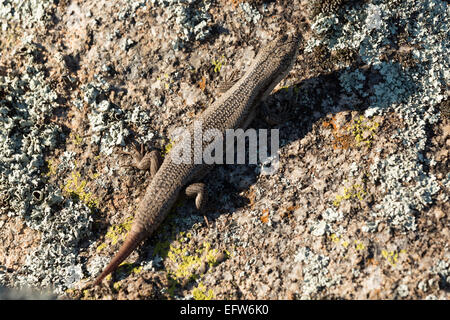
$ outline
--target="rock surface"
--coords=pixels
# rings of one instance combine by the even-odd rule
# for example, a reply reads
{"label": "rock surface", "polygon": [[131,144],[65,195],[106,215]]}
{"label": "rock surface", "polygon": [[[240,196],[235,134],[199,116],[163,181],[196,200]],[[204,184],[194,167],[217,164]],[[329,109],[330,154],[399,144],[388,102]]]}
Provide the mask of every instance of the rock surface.
{"label": "rock surface", "polygon": [[[450,130],[448,29],[450,10],[445,0],[372,0],[282,1],[201,0],[75,1],[7,0],[0,3],[0,220],[0,286],[44,290],[41,297],[84,299],[448,299],[450,284],[449,164]],[[190,200],[179,201],[166,221],[101,288],[83,289],[85,283],[93,279],[114,255],[128,231],[138,203],[144,193],[150,174],[124,166],[130,158],[120,151],[130,151],[134,142],[165,151],[169,149],[172,129],[187,125],[221,94],[216,89],[234,70],[244,71],[264,43],[291,28],[301,28],[304,38],[300,54],[292,71],[264,104],[272,114],[289,113],[287,121],[272,126],[258,116],[251,127],[280,130],[280,168],[271,176],[260,173],[263,165],[219,165],[205,179],[211,201],[207,225]],[[4,289],[5,296],[28,295]]]}

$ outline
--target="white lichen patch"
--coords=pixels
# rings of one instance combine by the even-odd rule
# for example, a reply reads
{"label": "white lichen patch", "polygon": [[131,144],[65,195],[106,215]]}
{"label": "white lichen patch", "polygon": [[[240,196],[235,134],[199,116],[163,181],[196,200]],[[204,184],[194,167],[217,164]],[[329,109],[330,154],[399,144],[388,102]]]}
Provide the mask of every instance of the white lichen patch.
{"label": "white lichen patch", "polygon": [[322,213],[322,217],[327,221],[332,223],[335,222],[341,221],[343,218],[343,213],[340,211],[336,210],[333,208],[328,208]]}
{"label": "white lichen patch", "polygon": [[322,237],[327,235],[334,234],[339,236],[345,233],[345,229],[338,223],[343,220],[343,213],[333,208],[327,208],[322,214],[323,220],[318,220],[318,221],[311,219],[307,220],[307,224],[309,225],[309,229],[312,235],[316,237]]}

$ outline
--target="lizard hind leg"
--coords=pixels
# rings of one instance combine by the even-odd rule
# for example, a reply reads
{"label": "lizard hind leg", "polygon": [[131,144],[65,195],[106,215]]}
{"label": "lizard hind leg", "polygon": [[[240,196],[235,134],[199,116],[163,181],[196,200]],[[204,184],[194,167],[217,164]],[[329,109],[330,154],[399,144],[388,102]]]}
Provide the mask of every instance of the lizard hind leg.
{"label": "lizard hind leg", "polygon": [[209,226],[209,222],[205,214],[206,208],[207,198],[206,185],[203,183],[193,183],[186,188],[185,191],[186,196],[191,198],[195,197],[195,204],[197,209],[202,213],[206,223],[208,227]]}
{"label": "lizard hind leg", "polygon": [[205,205],[207,201],[206,188],[205,184],[203,183],[193,183],[186,188],[185,192],[186,196],[191,198],[195,196],[195,204],[197,209],[201,211],[205,209]]}

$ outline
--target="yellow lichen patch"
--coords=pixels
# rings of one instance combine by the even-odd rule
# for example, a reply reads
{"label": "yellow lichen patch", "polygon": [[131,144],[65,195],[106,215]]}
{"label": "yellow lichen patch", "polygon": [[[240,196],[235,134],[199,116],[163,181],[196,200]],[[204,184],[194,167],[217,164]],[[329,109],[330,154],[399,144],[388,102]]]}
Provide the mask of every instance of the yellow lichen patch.
{"label": "yellow lichen patch", "polygon": [[[143,271],[143,267],[141,266],[136,266],[135,264],[129,263],[122,263],[115,272],[116,274],[120,274],[120,278],[133,274],[138,274]],[[114,288],[116,292],[118,292],[122,286],[122,280],[120,280],[113,283],[113,288]],[[110,279],[106,278],[109,280],[111,279],[111,275],[109,275]]]}
{"label": "yellow lichen patch", "polygon": [[155,244],[154,251],[154,255],[157,255],[164,259],[165,258],[166,258],[168,253],[168,249],[170,245],[168,241],[163,241],[165,242],[159,242]]}
{"label": "yellow lichen patch", "polygon": [[357,241],[355,241],[355,249],[358,251],[363,250],[365,249],[365,245],[361,242]]}
{"label": "yellow lichen patch", "polygon": [[368,147],[371,147],[377,130],[379,126],[379,123],[375,121],[360,115],[356,120],[352,120],[351,122],[340,127],[336,123],[336,116],[333,116],[330,121],[325,121],[321,124],[326,128],[331,128],[333,137],[333,149],[348,149],[353,145],[357,146],[364,145]]}
{"label": "yellow lichen patch", "polygon": [[[346,249],[349,247],[350,243],[348,240],[345,240],[333,233],[329,237],[332,242],[338,245],[340,245]],[[357,251],[361,251],[365,249],[366,249],[366,247],[363,242],[362,242],[358,240],[354,240],[354,249]]]}
{"label": "yellow lichen patch", "polygon": [[138,273],[142,272],[143,268],[142,266],[139,266],[132,263],[130,263],[124,262],[120,264],[116,272],[121,273],[123,273],[127,275],[134,274],[140,274]]}
{"label": "yellow lichen patch", "polygon": [[93,298],[89,295],[89,291],[86,289],[82,291],[83,293],[83,298],[86,299],[91,299]]}
{"label": "yellow lichen patch", "polygon": [[169,78],[169,74],[165,73],[162,77],[160,76],[157,77],[157,81],[160,81],[161,83],[164,87],[164,89],[168,90],[170,87],[170,86],[174,81],[174,80]]}
{"label": "yellow lichen patch", "polygon": [[174,142],[171,140],[169,140],[169,143],[165,145],[164,150],[162,154],[162,157],[164,157],[169,153],[173,146]]}
{"label": "yellow lichen patch", "polygon": [[92,174],[92,177],[91,178],[95,180],[96,179],[100,176],[100,173],[96,173]]}
{"label": "yellow lichen patch", "polygon": [[225,64],[225,57],[223,54],[220,59],[214,60],[213,59],[212,63],[214,67],[214,72],[219,74],[222,68]]}
{"label": "yellow lichen patch", "polygon": [[208,266],[210,268],[218,264],[219,250],[212,248],[209,242],[202,243],[200,247],[192,239],[192,235],[189,233],[180,232],[174,236],[174,240],[164,242],[160,242],[155,245],[154,254],[159,256],[166,260],[165,261],[166,269],[169,281],[168,293],[172,296],[176,287],[180,285],[184,285],[190,281],[199,279],[202,274],[206,271]]}
{"label": "yellow lichen patch", "polygon": [[[395,267],[397,262],[401,255],[406,254],[406,250],[403,249],[399,251],[394,251],[382,250],[381,253],[382,257],[391,265]],[[330,240],[337,245],[339,245],[347,249],[349,245],[349,241],[344,240],[335,234],[331,234],[329,237]],[[366,246],[361,241],[355,240],[354,243],[354,249],[357,251],[361,251],[366,249]],[[372,257],[367,260],[367,264],[377,265],[381,262]]]}
{"label": "yellow lichen patch", "polygon": [[331,242],[338,243],[340,242],[340,238],[335,234],[334,233],[330,235],[330,239],[333,241]]}
{"label": "yellow lichen patch", "polygon": [[99,202],[93,195],[92,193],[85,191],[86,185],[88,181],[81,179],[81,174],[77,171],[73,171],[70,177],[66,183],[62,188],[63,192],[76,197],[86,204],[89,208],[93,209],[98,207]]}
{"label": "yellow lichen patch", "polygon": [[281,86],[276,92],[284,90],[286,93],[289,89],[289,85],[283,85],[285,86]]}
{"label": "yellow lichen patch", "polygon": [[104,249],[104,247],[105,249],[107,245],[108,244],[104,243],[100,245],[99,245],[96,250],[98,251],[96,252],[98,252]]}
{"label": "yellow lichen patch", "polygon": [[406,254],[406,250],[400,250],[399,252],[393,251],[382,250],[381,255],[382,253],[383,258],[385,258],[388,262],[390,264],[395,267],[397,262],[400,255],[405,254]]}
{"label": "yellow lichen patch", "polygon": [[336,195],[336,199],[332,202],[335,207],[339,207],[342,201],[347,200],[354,199],[363,200],[363,197],[367,194],[362,185],[358,184],[353,184],[350,188],[344,187],[344,193],[341,195]]}
{"label": "yellow lichen patch", "polygon": [[192,291],[193,298],[196,300],[210,300],[214,299],[215,296],[213,290],[211,289],[207,290],[204,284],[203,283],[199,283],[199,285],[195,288]]}
{"label": "yellow lichen patch", "polygon": [[170,261],[171,261],[174,267],[169,273],[173,279],[179,281],[190,280],[196,278],[197,272],[203,263],[207,263],[210,267],[214,265],[218,254],[218,249],[210,249],[211,244],[207,242],[203,243],[203,247],[193,250],[192,246],[188,243],[183,243],[179,242],[176,244],[170,244],[167,256]]}
{"label": "yellow lichen patch", "polygon": [[78,134],[71,132],[69,136],[70,141],[75,145],[81,145],[83,141],[82,137]]}
{"label": "yellow lichen patch", "polygon": [[167,294],[173,298],[178,288],[185,287],[195,280],[199,280],[203,274],[226,259],[230,255],[226,250],[223,254],[217,249],[212,247],[211,243],[205,240],[199,243],[190,232],[183,232],[175,231],[178,227],[176,220],[176,208],[182,205],[184,201],[178,200],[170,212],[160,229],[159,234],[169,234],[167,240],[158,242],[154,245],[153,256],[159,256],[163,261],[168,281]]}
{"label": "yellow lichen patch", "polygon": [[[130,231],[133,219],[132,215],[131,217],[126,218],[124,222],[120,224],[111,226],[105,236],[105,238],[109,239],[111,240],[111,244],[114,245],[120,240],[124,240],[128,232]],[[107,247],[107,243],[103,243],[98,246],[96,250],[99,252],[100,251]]]}
{"label": "yellow lichen patch", "polygon": [[113,285],[114,290],[117,292],[120,290],[121,286],[121,284],[119,280],[117,283],[116,281]]}
{"label": "yellow lichen patch", "polygon": [[350,243],[346,240],[344,240],[335,234],[334,233],[329,236],[329,237],[332,242],[336,244],[341,245],[345,248],[347,248],[349,244]]}
{"label": "yellow lichen patch", "polygon": [[361,115],[358,119],[354,121],[352,125],[347,129],[354,138],[357,146],[362,144],[370,147],[374,138],[375,133],[379,126],[379,123],[371,120]]}
{"label": "yellow lichen patch", "polygon": [[215,266],[217,263],[217,258],[219,253],[217,249],[211,249],[211,244],[207,242],[203,244],[205,245],[204,246],[203,250],[199,252],[199,253],[203,255],[204,254],[206,262],[210,267]]}
{"label": "yellow lichen patch", "polygon": [[57,171],[57,169],[54,163],[54,161],[53,159],[49,159],[47,162],[47,168],[48,172],[44,175],[48,177],[52,175],[55,175]]}
{"label": "yellow lichen patch", "polygon": [[119,240],[120,239],[124,240],[126,236],[129,231],[130,231],[133,219],[132,215],[131,217],[126,218],[124,222],[120,224],[111,226],[105,236],[106,238],[111,239],[112,245],[116,244]]}

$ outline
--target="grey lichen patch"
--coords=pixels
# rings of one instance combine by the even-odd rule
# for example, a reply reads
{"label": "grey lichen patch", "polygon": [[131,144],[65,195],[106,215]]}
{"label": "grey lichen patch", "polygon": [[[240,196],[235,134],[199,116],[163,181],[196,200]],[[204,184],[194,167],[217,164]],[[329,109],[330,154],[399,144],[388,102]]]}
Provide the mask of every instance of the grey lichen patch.
{"label": "grey lichen patch", "polygon": [[6,0],[1,2],[0,3],[0,25],[2,31],[6,31],[10,27],[12,23],[20,24],[22,28],[29,28],[36,24],[40,24],[45,21],[50,21],[49,9],[53,6],[52,1],[32,0]]}
{"label": "grey lichen patch", "polygon": [[112,89],[111,85],[105,80],[99,76],[93,81],[81,87],[84,95],[83,99],[87,104],[89,108],[88,120],[90,129],[92,134],[90,138],[91,143],[99,145],[100,153],[107,155],[112,154],[116,146],[125,147],[125,139],[131,135],[130,128],[132,125],[137,127],[143,141],[141,142],[146,143],[152,139],[153,133],[149,128],[150,119],[147,113],[142,110],[141,106],[137,105],[130,110],[125,111],[118,106],[110,102],[107,97]]}
{"label": "grey lichen patch", "polygon": [[8,199],[8,205],[2,206],[0,213],[7,213],[11,215],[19,215],[29,218],[32,205],[41,205],[43,197],[33,197],[33,192],[42,192],[44,180],[40,177],[44,164],[44,154],[55,148],[60,137],[61,131],[59,127],[53,123],[43,126],[56,107],[55,101],[57,97],[46,82],[44,72],[31,65],[19,78],[0,77],[0,143],[4,146],[0,151],[0,193],[3,199]]}
{"label": "grey lichen patch", "polygon": [[[343,102],[359,99],[367,105],[365,116],[369,117],[394,112],[406,123],[393,137],[397,137],[404,147],[402,152],[390,155],[385,159],[375,159],[375,163],[371,166],[372,182],[380,184],[379,190],[384,193],[384,197],[375,204],[372,214],[387,221],[394,227],[404,231],[417,229],[414,213],[430,206],[435,200],[441,189],[434,176],[425,172],[424,164],[428,164],[430,160],[423,157],[427,141],[426,127],[440,120],[435,108],[445,99],[441,89],[449,81],[450,75],[445,70],[449,69],[448,51],[444,40],[450,18],[444,1],[429,1],[403,1],[393,8],[388,1],[374,1],[367,3],[348,4],[338,10],[321,10],[313,22],[312,28],[316,36],[309,40],[305,51],[311,52],[324,46],[333,54],[339,50],[357,50],[361,61],[369,67],[363,69],[347,68],[339,71],[339,80],[344,94],[340,97]],[[408,46],[401,47],[398,52],[390,50],[387,56],[386,47],[396,48],[394,40],[398,38],[399,26],[404,34],[410,34]],[[422,17],[419,19],[410,19],[411,15]],[[336,6],[343,2],[337,1]]]}
{"label": "grey lichen patch", "polygon": [[239,6],[243,11],[245,14],[245,19],[247,22],[251,22],[255,24],[259,22],[262,18],[262,16],[257,9],[247,2],[242,2],[244,3],[240,3]]}
{"label": "grey lichen patch", "polygon": [[313,298],[315,294],[324,289],[339,283],[340,279],[339,275],[331,275],[327,268],[330,262],[329,257],[319,254],[314,253],[309,247],[302,247],[296,252],[295,261],[302,264],[302,273],[303,279],[301,289],[301,299],[309,299]]}
{"label": "grey lichen patch", "polygon": [[341,8],[347,3],[352,2],[356,2],[353,0],[315,0],[310,2],[310,8],[312,16],[314,17],[320,14],[327,14],[336,12]]}
{"label": "grey lichen patch", "polygon": [[22,74],[4,76],[0,77],[0,144],[5,147],[0,148],[0,186],[1,204],[0,215],[17,216],[23,219],[27,226],[41,232],[41,240],[37,249],[27,256],[24,265],[16,272],[1,279],[3,284],[13,283],[17,286],[53,287],[54,292],[60,293],[79,277],[79,268],[73,271],[72,266],[80,263],[79,252],[79,242],[89,235],[91,222],[90,209],[82,203],[75,203],[70,199],[64,199],[59,187],[47,183],[45,156],[55,149],[62,140],[62,130],[56,123],[49,121],[58,106],[56,102],[57,96],[51,86],[41,65],[36,64],[33,59],[33,53],[29,52],[26,57],[28,66]]}
{"label": "grey lichen patch", "polygon": [[81,202],[75,203],[71,201],[66,201],[63,208],[55,215],[48,214],[45,218],[45,225],[41,228],[42,240],[38,248],[31,253],[26,259],[25,265],[21,268],[15,284],[20,286],[31,285],[37,287],[47,287],[52,288],[55,293],[62,294],[66,288],[70,288],[76,283],[86,276],[83,270],[81,258],[79,255],[79,245],[80,239],[85,239],[90,235],[91,223],[92,222],[91,211],[86,205]]}
{"label": "grey lichen patch", "polygon": [[435,177],[431,175],[428,176],[423,173],[423,167],[421,163],[417,161],[417,155],[412,152],[408,154],[395,154],[386,159],[380,161],[371,168],[372,176],[381,181],[380,189],[386,191],[382,201],[375,206],[373,214],[376,217],[382,217],[388,221],[391,225],[404,231],[412,231],[416,230],[416,223],[414,213],[423,209],[427,206],[431,205],[434,197],[440,189]]}
{"label": "grey lichen patch", "polygon": [[170,1],[162,0],[149,0],[149,2],[153,8],[158,7],[163,8],[164,14],[160,17],[162,18],[166,17],[175,21],[174,28],[177,32],[177,38],[172,43],[172,47],[176,50],[182,49],[190,41],[196,40],[200,41],[204,40],[211,35],[212,30],[211,25],[211,16],[208,12],[211,5],[210,1],[200,0],[174,0]]}

